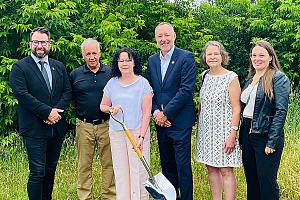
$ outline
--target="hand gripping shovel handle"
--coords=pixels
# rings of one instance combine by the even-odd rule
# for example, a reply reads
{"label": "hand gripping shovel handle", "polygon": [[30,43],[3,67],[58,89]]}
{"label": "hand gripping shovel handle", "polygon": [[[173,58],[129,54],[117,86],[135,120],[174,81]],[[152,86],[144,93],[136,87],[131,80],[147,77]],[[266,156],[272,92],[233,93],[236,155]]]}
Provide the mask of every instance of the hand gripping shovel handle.
{"label": "hand gripping shovel handle", "polygon": [[[176,198],[176,192],[174,187],[173,186],[162,174],[159,176],[163,176],[163,177],[159,178],[162,180],[164,178],[164,180],[168,182],[172,187],[171,189],[173,194],[174,198],[171,198],[164,196],[166,194],[159,193],[159,195],[157,196],[157,190],[162,192],[162,190],[158,183],[152,174],[149,165],[146,160],[139,148],[138,148],[134,139],[131,132],[128,129],[125,124],[124,119],[124,113],[121,107],[120,109],[122,113],[122,121],[119,120],[114,117],[111,112],[109,112],[113,120],[114,120],[119,123],[122,127],[126,135],[133,147],[133,148],[142,162],[142,163],[146,170],[149,176],[149,180],[152,185],[153,185],[156,190],[150,190],[152,191],[151,194],[147,188],[146,188],[150,194],[153,198],[161,200],[162,199],[172,200]],[[160,197],[158,198],[154,198],[155,196]],[[153,187],[150,187],[150,189],[153,188]]]}
{"label": "hand gripping shovel handle", "polygon": [[140,159],[142,159],[143,156],[141,151],[140,150],[137,146],[133,137],[131,133],[128,129],[125,129],[124,131],[133,147],[133,148],[137,154]]}
{"label": "hand gripping shovel handle", "polygon": [[124,113],[122,108],[120,108],[120,109],[122,113],[122,117],[123,117],[122,121],[119,120],[114,117],[111,112],[109,112],[111,117],[117,122],[121,125],[126,135],[133,147],[133,148],[142,162],[149,176],[150,181],[151,180],[154,180],[152,173],[150,169],[149,165],[146,160],[139,148],[138,148],[134,139],[131,132],[128,129],[125,124],[124,119]]}
{"label": "hand gripping shovel handle", "polygon": [[[142,154],[142,153],[138,147],[137,146],[131,132],[127,129],[124,129],[124,131],[133,147],[133,148],[142,162],[142,163],[144,166],[149,176],[149,179],[153,182],[154,179],[148,163],[147,162],[145,158]],[[154,182],[153,184],[155,184]]]}

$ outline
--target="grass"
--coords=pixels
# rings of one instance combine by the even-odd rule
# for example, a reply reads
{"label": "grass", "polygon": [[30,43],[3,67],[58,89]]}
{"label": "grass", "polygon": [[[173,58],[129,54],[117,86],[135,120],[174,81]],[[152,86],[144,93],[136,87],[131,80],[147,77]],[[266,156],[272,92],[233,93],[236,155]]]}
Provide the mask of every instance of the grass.
{"label": "grass", "polygon": [[[293,200],[300,199],[300,111],[299,97],[292,94],[287,120],[285,126],[285,146],[282,157],[278,177],[281,194],[280,200]],[[28,174],[28,168],[27,157],[20,137],[16,137],[15,144],[9,147],[0,147],[0,200],[23,200],[27,199],[26,186]],[[53,199],[58,200],[73,200],[77,199],[76,187],[77,165],[76,154],[73,136],[71,133],[64,142],[57,170],[53,194]],[[210,192],[206,169],[204,165],[195,161],[195,133],[192,141],[192,158],[194,185],[194,200],[207,200],[212,199]],[[98,155],[95,155],[93,166],[94,186],[93,191],[96,199],[101,199],[100,195],[101,171],[101,165],[98,159]],[[242,200],[246,199],[246,185],[242,167],[236,169],[237,185],[237,199]],[[155,135],[153,135],[151,149],[151,167],[154,174],[160,171],[158,147]]]}

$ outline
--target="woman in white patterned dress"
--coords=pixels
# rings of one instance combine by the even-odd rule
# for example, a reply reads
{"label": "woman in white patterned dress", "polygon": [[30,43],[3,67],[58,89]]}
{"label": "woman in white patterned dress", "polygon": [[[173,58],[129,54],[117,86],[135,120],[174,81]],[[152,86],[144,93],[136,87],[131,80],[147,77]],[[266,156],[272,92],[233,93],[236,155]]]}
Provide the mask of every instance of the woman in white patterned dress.
{"label": "woman in white patterned dress", "polygon": [[236,181],[233,169],[233,167],[238,167],[242,164],[240,152],[240,149],[237,138],[237,134],[240,118],[240,93],[241,91],[237,74],[224,68],[228,64],[229,58],[228,54],[222,44],[216,41],[208,41],[205,46],[202,55],[202,62],[210,69],[201,74],[203,82],[200,92],[200,99],[201,107],[198,124],[199,123],[197,136],[196,155],[196,159],[197,161],[205,164],[208,170],[208,176],[213,199],[214,200],[222,200],[222,185],[224,188],[224,196],[226,200],[230,200],[235,199],[236,189]]}

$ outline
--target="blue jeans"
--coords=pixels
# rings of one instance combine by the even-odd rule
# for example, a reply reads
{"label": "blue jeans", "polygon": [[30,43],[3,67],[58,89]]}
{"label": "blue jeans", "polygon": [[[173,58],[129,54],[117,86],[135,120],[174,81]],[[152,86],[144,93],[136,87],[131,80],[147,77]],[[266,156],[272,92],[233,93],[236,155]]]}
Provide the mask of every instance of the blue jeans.
{"label": "blue jeans", "polygon": [[29,163],[29,168],[30,172],[28,181],[27,185],[27,189],[29,200],[52,200],[52,193],[54,181],[55,172],[57,164],[60,154],[61,148],[64,138],[60,137],[57,132],[54,135],[48,138],[39,138],[23,137],[23,141],[27,152]]}

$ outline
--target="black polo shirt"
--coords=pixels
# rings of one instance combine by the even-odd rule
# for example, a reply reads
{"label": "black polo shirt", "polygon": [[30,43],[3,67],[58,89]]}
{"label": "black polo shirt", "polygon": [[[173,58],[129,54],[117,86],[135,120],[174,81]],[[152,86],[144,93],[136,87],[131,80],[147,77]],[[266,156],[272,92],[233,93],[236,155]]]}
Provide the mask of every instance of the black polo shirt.
{"label": "black polo shirt", "polygon": [[70,73],[70,78],[72,86],[73,92],[73,100],[75,100],[75,104],[77,117],[81,118],[85,118],[90,120],[103,119],[108,119],[109,115],[100,111],[100,103],[102,99],[103,94],[103,90],[106,84],[110,78],[111,70],[110,68],[103,64],[100,64],[100,69],[95,73],[90,70],[86,65],[82,66],[75,69]]}

